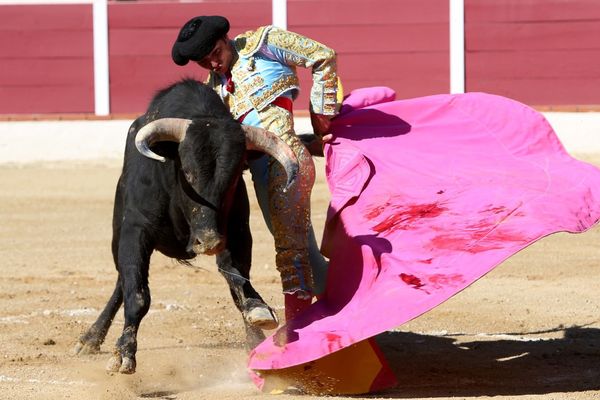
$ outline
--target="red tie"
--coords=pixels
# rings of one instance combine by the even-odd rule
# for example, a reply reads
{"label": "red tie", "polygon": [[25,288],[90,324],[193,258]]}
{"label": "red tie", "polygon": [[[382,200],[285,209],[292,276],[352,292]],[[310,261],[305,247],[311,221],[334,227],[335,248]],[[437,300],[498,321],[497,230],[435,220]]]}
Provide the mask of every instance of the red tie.
{"label": "red tie", "polygon": [[234,90],[234,84],[232,80],[232,76],[230,72],[227,72],[226,75],[227,80],[226,85],[226,89],[228,92],[233,94]]}

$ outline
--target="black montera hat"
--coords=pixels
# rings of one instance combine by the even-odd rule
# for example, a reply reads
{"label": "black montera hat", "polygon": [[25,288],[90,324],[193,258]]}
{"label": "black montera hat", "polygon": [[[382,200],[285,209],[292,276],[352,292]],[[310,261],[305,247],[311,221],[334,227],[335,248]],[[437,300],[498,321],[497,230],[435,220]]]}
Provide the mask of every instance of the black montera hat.
{"label": "black montera hat", "polygon": [[219,16],[198,16],[190,20],[182,27],[172,48],[172,58],[175,63],[181,66],[186,65],[191,60],[198,61],[210,53],[213,49],[217,41],[228,33],[230,27],[229,22],[225,17]]}

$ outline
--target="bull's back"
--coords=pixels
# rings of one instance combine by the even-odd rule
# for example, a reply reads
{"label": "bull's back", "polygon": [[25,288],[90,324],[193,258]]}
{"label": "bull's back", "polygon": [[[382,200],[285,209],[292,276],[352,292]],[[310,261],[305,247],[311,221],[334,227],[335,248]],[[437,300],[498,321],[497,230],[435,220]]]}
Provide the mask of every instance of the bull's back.
{"label": "bull's back", "polygon": [[152,115],[154,119],[171,117],[180,118],[194,118],[203,117],[226,118],[232,118],[227,108],[221,99],[214,90],[200,82],[192,79],[184,79],[158,92],[148,107],[147,115]]}

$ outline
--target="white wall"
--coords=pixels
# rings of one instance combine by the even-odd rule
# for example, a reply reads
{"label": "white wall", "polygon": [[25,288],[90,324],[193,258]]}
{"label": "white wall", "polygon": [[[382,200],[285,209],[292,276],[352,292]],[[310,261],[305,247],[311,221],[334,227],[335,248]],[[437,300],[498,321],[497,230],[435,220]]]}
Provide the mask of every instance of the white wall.
{"label": "white wall", "polygon": [[[105,120],[103,121],[34,121],[0,122],[0,164],[14,163],[18,164],[45,161],[122,159],[126,135],[132,120]],[[544,113],[568,151],[574,154],[600,153],[600,113],[565,113],[552,112]],[[309,118],[296,118],[295,123],[297,133],[312,132]]]}

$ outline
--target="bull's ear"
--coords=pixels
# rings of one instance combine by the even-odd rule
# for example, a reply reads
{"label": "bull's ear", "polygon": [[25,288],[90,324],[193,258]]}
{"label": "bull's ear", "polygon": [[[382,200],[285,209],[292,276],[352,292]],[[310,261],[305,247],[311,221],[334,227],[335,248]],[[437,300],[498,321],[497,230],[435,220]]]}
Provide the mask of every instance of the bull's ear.
{"label": "bull's ear", "polygon": [[179,143],[173,142],[161,141],[163,142],[158,142],[151,146],[151,151],[164,159],[169,160],[174,160],[178,159],[179,155],[178,148],[179,150]]}
{"label": "bull's ear", "polygon": [[[262,128],[254,127],[246,125],[242,125],[246,138],[246,144],[247,150],[257,150],[268,154],[278,161],[285,169],[287,176],[287,180],[286,189],[290,187],[295,180],[300,168],[298,159],[290,147],[285,141],[275,134]],[[294,136],[290,136],[291,140],[299,140]]]}
{"label": "bull's ear", "polygon": [[170,142],[181,143],[185,138],[187,129],[192,122],[190,119],[174,118],[163,118],[151,122],[141,128],[136,135],[135,142],[136,147],[140,153],[149,158],[164,162],[166,158],[152,151],[150,147],[156,143],[165,141]]}

